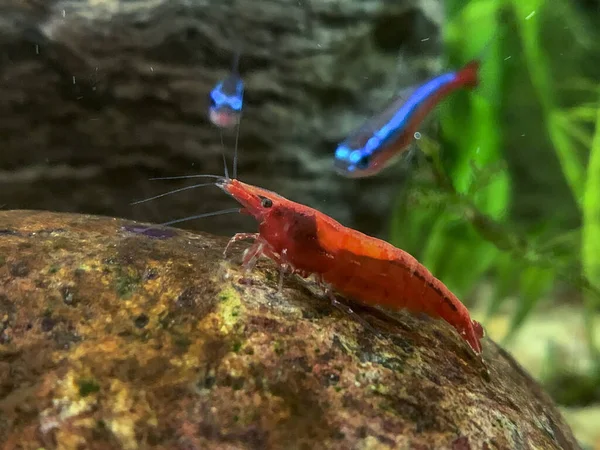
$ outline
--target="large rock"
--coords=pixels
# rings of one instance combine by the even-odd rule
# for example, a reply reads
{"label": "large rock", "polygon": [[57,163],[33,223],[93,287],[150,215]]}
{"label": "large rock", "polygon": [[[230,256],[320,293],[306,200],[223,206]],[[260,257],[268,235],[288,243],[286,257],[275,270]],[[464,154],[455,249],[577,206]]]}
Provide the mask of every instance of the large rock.
{"label": "large rock", "polygon": [[25,211],[0,212],[0,440],[6,449],[145,449],[263,449],[267,448],[446,449],[577,449],[579,445],[549,398],[506,352],[486,338],[483,349],[490,376],[453,329],[443,322],[402,313],[392,317],[354,307],[380,336],[314,293],[312,284],[292,278],[286,279],[282,293],[277,293],[278,271],[268,260],[246,275],[238,265],[240,246],[230,262],[221,255],[226,239],[167,228],[147,230],[143,224],[100,217]]}
{"label": "large rock", "polygon": [[[0,155],[0,204],[9,209],[38,209],[102,214],[158,222],[224,207],[228,198],[216,190],[188,191],[169,198],[133,207],[128,203],[186,183],[148,182],[149,177],[199,173],[223,173],[219,132],[207,121],[208,95],[215,83],[230,70],[237,43],[243,42],[240,70],[246,82],[246,104],[241,128],[239,177],[318,208],[349,225],[374,233],[382,233],[402,172],[396,169],[372,181],[345,180],[331,170],[334,145],[350,130],[386,104],[396,88],[406,86],[434,72],[438,52],[441,5],[434,1],[384,0],[326,2],[311,0],[157,0],[153,1],[41,0],[8,0],[0,4],[0,132],[3,140]],[[187,225],[195,229],[231,234],[245,225],[240,218],[214,218]],[[229,134],[225,137],[230,164],[234,139]]]}

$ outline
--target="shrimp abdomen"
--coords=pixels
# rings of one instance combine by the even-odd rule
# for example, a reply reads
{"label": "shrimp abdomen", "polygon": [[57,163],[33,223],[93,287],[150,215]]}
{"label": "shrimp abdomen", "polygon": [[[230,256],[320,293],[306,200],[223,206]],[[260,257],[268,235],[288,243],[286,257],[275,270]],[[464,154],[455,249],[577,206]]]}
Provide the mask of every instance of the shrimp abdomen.
{"label": "shrimp abdomen", "polygon": [[[364,253],[355,253],[342,249],[335,254],[335,263],[329,271],[323,275],[323,279],[344,295],[369,305],[380,306],[394,310],[407,309],[413,312],[421,312],[435,318],[440,318],[455,328],[478,353],[481,349],[478,339],[481,337],[473,327],[468,310],[448,288],[413,257],[409,254],[384,242],[369,237],[366,242],[362,237]],[[368,243],[378,248],[367,247]],[[355,251],[360,248],[355,245]]]}

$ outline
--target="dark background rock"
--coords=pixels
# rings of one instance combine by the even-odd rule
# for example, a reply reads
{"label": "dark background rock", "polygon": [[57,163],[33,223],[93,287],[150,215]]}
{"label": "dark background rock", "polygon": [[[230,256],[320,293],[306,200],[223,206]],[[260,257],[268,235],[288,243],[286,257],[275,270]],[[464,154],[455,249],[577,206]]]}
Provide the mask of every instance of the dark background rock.
{"label": "dark background rock", "polygon": [[0,212],[0,442],[4,449],[203,449],[400,448],[423,449],[579,449],[574,437],[551,400],[509,354],[485,337],[483,344],[488,373],[455,331],[447,323],[403,312],[391,315],[353,305],[357,313],[381,334],[381,338],[330,304],[310,283],[289,276],[278,294],[278,270],[271,262],[261,262],[249,275],[239,267],[241,245],[231,253],[232,261],[223,261],[222,250],[228,239],[171,229],[160,229],[144,234],[142,225],[123,220],[81,215],[23,211]]}
{"label": "dark background rock", "polygon": [[[376,234],[383,233],[402,174],[396,169],[376,179],[361,181],[343,179],[330,170],[334,146],[348,131],[388,102],[391,92],[434,73],[439,45],[438,32],[442,17],[440,4],[432,1],[352,1],[303,3],[299,0],[91,1],[11,1],[0,4],[0,135],[3,141],[0,156],[0,204],[7,208],[23,208],[94,213],[159,222],[229,206],[232,202],[216,189],[204,188],[134,207],[128,203],[187,183],[147,181],[152,176],[223,172],[219,134],[207,119],[208,95],[215,82],[227,74],[239,39],[243,42],[240,70],[246,82],[246,105],[241,127],[239,176],[243,179],[317,208],[348,225]],[[229,234],[250,227],[247,219],[229,216],[188,223],[183,226]],[[230,162],[234,139],[228,134],[225,138]]]}

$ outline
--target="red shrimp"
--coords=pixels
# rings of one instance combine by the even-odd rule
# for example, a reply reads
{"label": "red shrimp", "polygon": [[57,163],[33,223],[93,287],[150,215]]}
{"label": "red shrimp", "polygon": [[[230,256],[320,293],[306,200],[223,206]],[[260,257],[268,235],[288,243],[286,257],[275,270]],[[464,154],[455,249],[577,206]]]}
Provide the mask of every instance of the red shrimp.
{"label": "red shrimp", "polygon": [[305,277],[315,275],[320,282],[346,296],[367,305],[384,307],[394,310],[405,308],[414,312],[422,312],[436,318],[441,318],[455,328],[477,355],[482,351],[480,340],[484,334],[481,324],[471,319],[468,310],[448,288],[413,257],[406,252],[386,242],[346,227],[329,217],[312,208],[293,202],[267,190],[243,183],[235,179],[223,178],[216,184],[242,205],[241,212],[252,215],[259,224],[259,233],[239,233],[232,238],[225,250],[235,241],[252,238],[256,241],[246,252],[243,263],[248,268],[262,255],[273,260],[283,268]]}

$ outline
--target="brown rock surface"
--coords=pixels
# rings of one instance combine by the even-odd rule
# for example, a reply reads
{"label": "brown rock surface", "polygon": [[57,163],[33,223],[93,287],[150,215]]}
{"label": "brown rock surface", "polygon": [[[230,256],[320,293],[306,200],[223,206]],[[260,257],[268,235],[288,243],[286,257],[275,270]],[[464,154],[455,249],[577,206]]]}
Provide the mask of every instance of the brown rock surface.
{"label": "brown rock surface", "polygon": [[291,278],[286,279],[282,293],[277,293],[277,269],[267,260],[246,276],[238,265],[239,249],[231,262],[221,256],[226,239],[165,228],[142,234],[143,224],[102,217],[26,211],[0,212],[0,441],[5,449],[265,449],[269,448],[444,449],[578,449],[575,439],[551,400],[508,354],[486,338],[483,352],[491,373],[489,379],[458,335],[446,323],[402,313],[393,320],[375,311],[358,309],[363,318],[382,333],[379,337],[314,293],[310,284]]}

